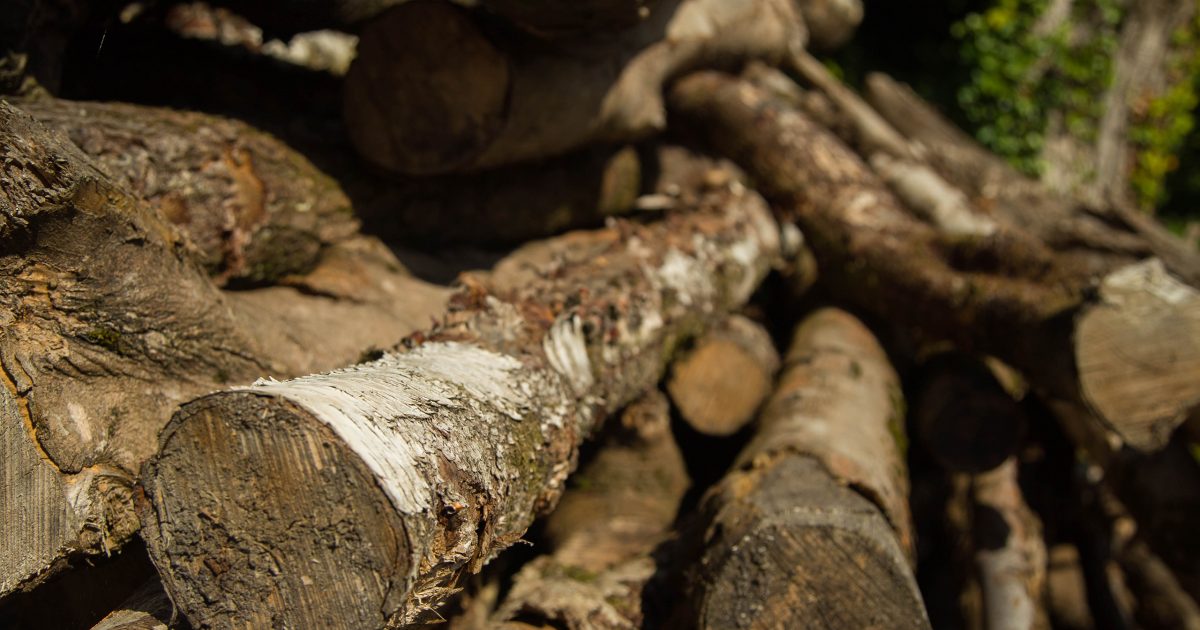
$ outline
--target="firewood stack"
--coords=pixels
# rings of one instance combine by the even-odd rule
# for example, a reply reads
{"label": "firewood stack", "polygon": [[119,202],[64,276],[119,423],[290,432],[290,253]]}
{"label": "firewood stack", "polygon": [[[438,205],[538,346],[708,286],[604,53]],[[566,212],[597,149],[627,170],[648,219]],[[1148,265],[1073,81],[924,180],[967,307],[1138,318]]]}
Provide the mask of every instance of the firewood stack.
{"label": "firewood stack", "polygon": [[864,15],[859,0],[280,0],[116,5],[68,0],[5,7],[0,124],[0,627],[11,628],[778,628],[1200,628],[1200,255],[1142,216],[1053,194],[977,145],[904,85],[874,74],[862,95],[844,85],[807,51],[843,44]]}

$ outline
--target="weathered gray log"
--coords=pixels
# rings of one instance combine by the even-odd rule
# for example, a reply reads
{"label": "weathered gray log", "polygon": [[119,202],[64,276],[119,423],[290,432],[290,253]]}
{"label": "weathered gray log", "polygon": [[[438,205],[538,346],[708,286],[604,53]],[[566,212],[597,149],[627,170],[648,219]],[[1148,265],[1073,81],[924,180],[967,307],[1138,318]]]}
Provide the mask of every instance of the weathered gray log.
{"label": "weathered gray log", "polygon": [[976,358],[954,352],[946,352],[927,360],[921,366],[921,383],[913,408],[913,420],[922,443],[938,462],[951,471],[977,473],[994,469],[1016,453],[1025,418],[1022,411],[984,364]]}
{"label": "weathered gray log", "polygon": [[556,502],[580,444],[601,417],[616,410],[658,381],[675,347],[748,299],[779,250],[778,229],[761,198],[739,186],[705,194],[699,206],[647,226],[622,222],[602,231],[571,234],[524,248],[499,264],[484,283],[470,277],[442,323],[375,361],[341,371],[210,395],[183,406],[163,433],[159,454],[144,470],[143,535],[173,600],[195,627],[265,623],[302,627],[374,627],[426,618],[455,588],[461,576],[476,572],[500,550],[518,540],[536,515]]}
{"label": "weathered gray log", "polygon": [[753,58],[777,59],[804,42],[804,28],[791,0],[665,0],[654,3],[648,19],[609,40],[566,43],[549,50],[488,32],[469,12],[444,2],[414,1],[393,9],[364,27],[357,56],[345,84],[345,116],[350,137],[366,160],[397,173],[428,174],[472,170],[557,155],[586,145],[634,141],[664,129],[663,82],[698,66],[731,66]]}
{"label": "weathered gray log", "polygon": [[[674,91],[676,109],[702,127],[707,136],[746,168],[767,195],[797,221],[813,245],[821,268],[841,279],[835,286],[867,309],[887,308],[880,316],[905,318],[934,335],[947,337],[965,347],[991,353],[1025,372],[1035,384],[1063,398],[1086,401],[1128,444],[1151,451],[1164,445],[1174,429],[1200,401],[1200,380],[1194,377],[1200,363],[1200,329],[1200,293],[1169,274],[1157,259],[1078,257],[1072,250],[1056,250],[1008,214],[1002,229],[961,234],[916,220],[855,154],[797,110],[755,87],[709,72],[680,82]],[[1113,399],[1106,391],[1117,381],[1153,391],[1151,396]],[[1151,250],[1151,242],[1137,234],[1125,233]]]}
{"label": "weathered gray log", "polygon": [[147,583],[125,601],[119,609],[115,610],[93,626],[91,630],[167,630],[172,620],[173,607],[157,577]]}
{"label": "weathered gray log", "polygon": [[619,424],[608,431],[594,460],[572,477],[560,503],[547,519],[545,531],[552,553],[533,560],[517,573],[510,591],[492,619],[495,626],[513,620],[575,630],[631,630],[645,626],[642,609],[643,589],[657,568],[650,552],[667,536],[689,482],[683,458],[670,433],[670,410],[666,396],[654,389],[622,411]]}
{"label": "weathered gray log", "polygon": [[[178,232],[146,203],[117,185],[64,137],[53,133],[7,103],[0,103],[0,150],[6,162],[0,178],[0,362],[3,378],[0,390],[0,595],[36,584],[76,555],[106,554],[119,547],[138,527],[130,492],[139,466],[157,447],[157,435],[179,402],[230,383],[249,382],[260,376],[301,374],[354,362],[370,345],[381,346],[419,327],[443,309],[448,291],[405,277],[392,256],[376,242],[352,237],[324,249],[315,268],[296,282],[304,289],[280,286],[234,293],[219,292]],[[192,207],[193,214],[222,212],[222,208]]]}
{"label": "weathered gray log", "polygon": [[975,561],[979,571],[984,603],[985,627],[989,630],[1048,630],[1050,626],[1043,595],[1045,587],[1047,554],[1038,518],[1024,501],[1017,478],[1017,460],[1010,458],[995,469],[975,475],[972,480],[972,494],[974,502],[974,533]]}
{"label": "weathered gray log", "polygon": [[673,363],[666,387],[682,418],[694,429],[706,435],[719,436],[732,435],[748,424],[771,392],[775,373],[779,369],[780,359],[768,332],[752,320],[740,315],[735,315],[697,340],[695,346]]}
{"label": "weathered gray log", "polygon": [[812,314],[797,329],[779,386],[762,414],[757,433],[726,477],[705,495],[680,555],[689,559],[684,600],[680,602],[673,621],[679,627],[720,628],[751,627],[857,628],[861,627],[924,628],[930,627],[905,553],[911,537],[906,501],[907,479],[898,441],[903,439],[901,400],[896,376],[878,344],[862,324],[844,312],[828,309]]}

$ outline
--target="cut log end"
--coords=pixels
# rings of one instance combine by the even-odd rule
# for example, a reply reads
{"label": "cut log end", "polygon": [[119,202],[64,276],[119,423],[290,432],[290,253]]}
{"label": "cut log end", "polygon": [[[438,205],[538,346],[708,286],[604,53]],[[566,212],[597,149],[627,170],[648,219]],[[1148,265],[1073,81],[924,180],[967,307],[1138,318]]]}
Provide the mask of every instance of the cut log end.
{"label": "cut log end", "polygon": [[770,393],[774,375],[781,363],[767,331],[752,321],[742,317],[735,317],[701,339],[690,353],[675,363],[667,385],[668,391],[685,421],[696,430],[706,435],[725,436],[735,433],[749,423],[760,406]]}
{"label": "cut log end", "polygon": [[329,428],[297,405],[250,393],[205,398],[187,406],[166,431],[161,454],[144,474],[149,492],[158,489],[156,512],[141,514],[159,568],[173,597],[195,627],[207,627],[215,618],[252,627],[277,625],[283,610],[293,627],[376,627],[384,625],[388,611],[397,608],[393,590],[408,572],[404,525],[362,461],[348,450]]}
{"label": "cut log end", "polygon": [[701,628],[764,628],[787,627],[832,628],[928,628],[924,608],[904,556],[888,522],[872,503],[832,479],[822,466],[810,458],[787,455],[763,466],[726,477],[712,503],[724,506],[711,528],[716,540],[710,542],[699,580],[703,586],[696,608]]}
{"label": "cut log end", "polygon": [[508,59],[486,38],[468,12],[449,3],[422,0],[403,4],[369,23],[361,33],[358,55],[347,76],[344,95],[344,113],[349,134],[360,154],[386,170],[417,175],[444,172],[455,165],[469,162],[487,147],[499,131],[508,105],[510,76]]}
{"label": "cut log end", "polygon": [[1183,423],[1192,410],[1200,407],[1200,292],[1174,279],[1159,260],[1151,259],[1118,270],[1106,277],[1100,288],[1100,303],[1086,310],[1078,320],[1075,342],[1075,353],[1082,395],[1094,412],[1134,449],[1154,451],[1165,447],[1177,426]]}

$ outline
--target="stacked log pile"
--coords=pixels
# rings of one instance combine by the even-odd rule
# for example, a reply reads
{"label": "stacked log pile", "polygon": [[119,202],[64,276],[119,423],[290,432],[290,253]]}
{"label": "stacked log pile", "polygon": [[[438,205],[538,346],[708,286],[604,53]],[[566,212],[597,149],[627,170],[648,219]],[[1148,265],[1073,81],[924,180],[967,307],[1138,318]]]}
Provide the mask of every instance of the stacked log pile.
{"label": "stacked log pile", "polygon": [[[807,52],[844,44],[864,15],[859,0],[325,0],[128,5],[65,1],[5,8],[0,84],[0,628],[10,628],[742,628],[1200,628],[1200,257],[1144,215],[1055,193],[1007,167],[901,83],[873,74],[859,95]],[[114,49],[82,70],[77,45],[99,26]]]}

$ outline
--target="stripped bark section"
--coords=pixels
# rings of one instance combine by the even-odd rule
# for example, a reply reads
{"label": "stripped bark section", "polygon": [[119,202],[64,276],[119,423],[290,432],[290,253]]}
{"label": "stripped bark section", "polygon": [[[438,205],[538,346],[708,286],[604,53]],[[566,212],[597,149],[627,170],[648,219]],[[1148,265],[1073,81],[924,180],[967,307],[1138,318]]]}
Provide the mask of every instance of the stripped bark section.
{"label": "stripped bark section", "polygon": [[[897,441],[902,439],[895,376],[877,342],[859,322],[844,312],[828,309],[813,314],[798,328],[781,384],[762,415],[758,434],[740,455],[736,468],[705,496],[678,557],[695,559],[685,571],[686,599],[678,605],[673,622],[679,627],[724,628],[757,627],[868,627],[929,628],[929,624],[904,548],[911,537],[903,493],[907,483]],[[827,439],[826,431],[841,436]],[[856,570],[845,570],[849,561]]]}
{"label": "stripped bark section", "polygon": [[[444,321],[378,360],[341,371],[208,396],[184,407],[164,432],[159,457],[143,471],[149,499],[143,514],[151,553],[174,600],[195,626],[268,622],[299,626],[345,624],[370,627],[425,618],[456,586],[459,576],[478,571],[495,553],[519,539],[534,517],[557,500],[579,444],[601,419],[657,382],[676,346],[749,298],[779,250],[778,231],[761,198],[736,185],[704,195],[700,207],[647,226],[621,222],[603,231],[571,234],[520,250],[498,266],[486,283],[468,277]],[[317,541],[337,539],[335,522],[372,544],[326,545]],[[264,561],[276,571],[259,570]]]}

